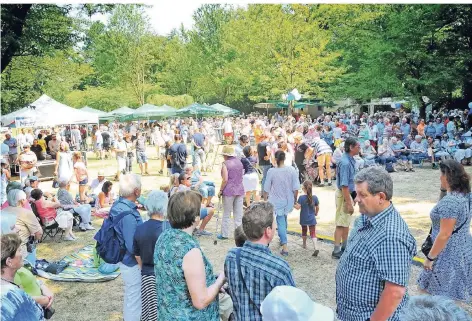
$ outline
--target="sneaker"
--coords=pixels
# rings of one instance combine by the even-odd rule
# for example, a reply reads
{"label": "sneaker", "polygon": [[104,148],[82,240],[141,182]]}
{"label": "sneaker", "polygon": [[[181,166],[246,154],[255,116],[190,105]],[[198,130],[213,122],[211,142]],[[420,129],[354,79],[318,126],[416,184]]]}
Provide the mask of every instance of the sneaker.
{"label": "sneaker", "polygon": [[205,230],[197,230],[195,234],[198,236],[211,236],[212,234],[212,233]]}
{"label": "sneaker", "polygon": [[65,241],[75,241],[75,238],[73,238],[69,236],[65,237],[62,239]]}
{"label": "sneaker", "polygon": [[229,238],[227,237],[222,236],[222,234],[218,234],[220,235],[217,235],[217,239],[222,240],[226,240]]}
{"label": "sneaker", "polygon": [[321,183],[317,186],[322,187],[326,186],[325,185],[324,183]]}
{"label": "sneaker", "polygon": [[332,186],[332,182],[330,181],[328,181],[328,186]]}
{"label": "sneaker", "polygon": [[279,253],[283,256],[288,256],[289,252],[288,254],[288,251],[285,251],[283,250]]}
{"label": "sneaker", "polygon": [[85,227],[86,229],[87,230],[95,230],[95,229],[90,223]]}
{"label": "sneaker", "polygon": [[85,230],[86,232],[86,228],[83,223],[80,223],[79,226],[79,230],[84,232]]}
{"label": "sneaker", "polygon": [[157,173],[160,175],[163,175],[163,170],[161,170]]}
{"label": "sneaker", "polygon": [[334,252],[333,250],[332,254],[332,258],[336,259],[340,259],[342,255],[342,251]]}
{"label": "sneaker", "polygon": [[313,254],[312,255],[312,256],[317,257],[319,253],[319,250],[315,250]]}

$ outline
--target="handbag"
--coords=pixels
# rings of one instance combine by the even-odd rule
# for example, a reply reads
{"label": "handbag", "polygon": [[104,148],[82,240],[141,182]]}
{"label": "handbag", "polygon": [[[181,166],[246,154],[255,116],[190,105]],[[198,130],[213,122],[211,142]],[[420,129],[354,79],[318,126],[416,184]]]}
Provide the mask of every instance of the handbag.
{"label": "handbag", "polygon": [[59,188],[59,184],[56,177],[53,179],[52,186],[52,188],[56,189]]}
{"label": "handbag", "polygon": [[[433,243],[431,235],[432,231],[432,227],[431,227],[428,235],[423,243],[421,247],[421,251],[427,258],[433,246]],[[457,233],[465,224],[468,220],[468,216],[467,214],[465,221],[456,229],[452,232],[451,236]],[[469,197],[469,215],[470,213],[470,195]]]}

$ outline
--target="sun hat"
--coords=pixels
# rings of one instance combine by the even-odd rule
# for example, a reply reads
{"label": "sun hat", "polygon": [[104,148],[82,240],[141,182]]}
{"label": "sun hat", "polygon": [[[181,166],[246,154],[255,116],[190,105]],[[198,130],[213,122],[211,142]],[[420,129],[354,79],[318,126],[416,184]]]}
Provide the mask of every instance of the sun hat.
{"label": "sun hat", "polygon": [[105,176],[104,171],[105,170],[99,170],[98,173],[97,177],[98,176],[103,176],[104,177]]}
{"label": "sun hat", "polygon": [[261,305],[261,311],[264,321],[283,321],[287,320],[294,321],[335,321],[335,315],[332,309],[312,301],[308,295],[303,291],[295,287],[289,286],[277,286],[266,296]]}
{"label": "sun hat", "polygon": [[221,155],[226,156],[236,156],[235,151],[235,150],[234,146],[228,145],[226,145],[225,147],[224,145]]}

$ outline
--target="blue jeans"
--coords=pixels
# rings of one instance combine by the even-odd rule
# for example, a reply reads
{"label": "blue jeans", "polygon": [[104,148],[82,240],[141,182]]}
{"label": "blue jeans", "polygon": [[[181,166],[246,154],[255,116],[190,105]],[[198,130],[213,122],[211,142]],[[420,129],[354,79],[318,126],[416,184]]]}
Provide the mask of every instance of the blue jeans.
{"label": "blue jeans", "polygon": [[278,232],[278,237],[279,235],[281,245],[283,245],[287,244],[287,215],[276,215],[276,219]]}
{"label": "blue jeans", "polygon": [[260,165],[260,167],[262,170],[262,177],[261,188],[261,192],[262,194],[264,190],[264,186],[268,170],[273,166],[271,165]]}
{"label": "blue jeans", "polygon": [[88,224],[91,220],[91,206],[88,204],[84,204],[74,208],[72,209],[78,214],[79,214],[82,220],[82,223]]}
{"label": "blue jeans", "polygon": [[381,165],[385,165],[387,163],[396,163],[397,161],[398,160],[394,157],[392,157],[380,156],[379,158],[378,156],[378,161]]}
{"label": "blue jeans", "polygon": [[141,317],[142,306],[141,305],[141,270],[138,264],[132,267],[129,267],[121,263],[119,263],[120,270],[124,285],[124,293],[123,316],[124,320],[129,321],[139,321]]}

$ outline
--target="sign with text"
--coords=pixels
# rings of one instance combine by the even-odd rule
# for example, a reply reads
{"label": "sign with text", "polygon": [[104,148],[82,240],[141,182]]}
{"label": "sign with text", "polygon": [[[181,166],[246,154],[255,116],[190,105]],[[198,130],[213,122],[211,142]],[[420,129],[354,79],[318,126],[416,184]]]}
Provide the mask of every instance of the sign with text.
{"label": "sign with text", "polygon": [[31,127],[35,127],[35,123],[36,123],[35,119],[31,117],[15,117],[15,126],[16,128]]}

